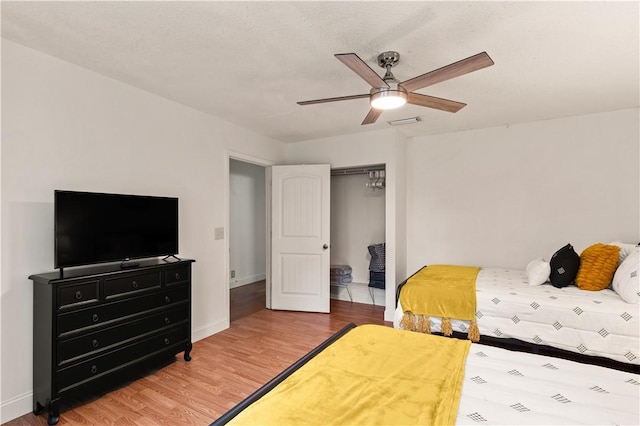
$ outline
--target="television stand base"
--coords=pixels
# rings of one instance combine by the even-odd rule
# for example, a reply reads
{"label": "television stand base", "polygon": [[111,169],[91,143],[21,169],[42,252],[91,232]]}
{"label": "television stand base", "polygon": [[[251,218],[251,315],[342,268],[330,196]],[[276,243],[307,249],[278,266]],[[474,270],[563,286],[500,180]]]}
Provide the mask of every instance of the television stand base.
{"label": "television stand base", "polygon": [[138,262],[130,262],[125,260],[120,263],[120,268],[123,269],[131,269],[136,268],[140,266],[140,263]]}
{"label": "television stand base", "polygon": [[169,255],[161,259],[164,261],[167,261],[168,259],[173,258],[177,261],[181,261],[181,259],[175,255]]}

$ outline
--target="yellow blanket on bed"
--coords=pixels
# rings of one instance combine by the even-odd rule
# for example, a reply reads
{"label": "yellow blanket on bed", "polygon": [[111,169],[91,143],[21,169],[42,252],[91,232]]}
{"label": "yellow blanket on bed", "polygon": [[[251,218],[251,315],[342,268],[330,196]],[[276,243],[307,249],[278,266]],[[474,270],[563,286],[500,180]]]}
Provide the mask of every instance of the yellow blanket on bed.
{"label": "yellow blanket on bed", "polygon": [[475,282],[480,268],[476,267],[445,265],[431,265],[423,268],[409,279],[400,292],[400,302],[404,312],[400,326],[404,329],[431,333],[429,317],[442,317],[442,332],[446,335],[452,335],[451,319],[466,320],[471,321],[468,337],[474,341],[479,341],[479,334],[475,320],[476,306],[476,293]]}
{"label": "yellow blanket on bed", "polygon": [[415,333],[374,325],[363,325],[351,330],[315,357],[267,394],[244,410],[228,423],[235,425],[449,425],[455,422],[460,398],[466,358],[471,342]]}

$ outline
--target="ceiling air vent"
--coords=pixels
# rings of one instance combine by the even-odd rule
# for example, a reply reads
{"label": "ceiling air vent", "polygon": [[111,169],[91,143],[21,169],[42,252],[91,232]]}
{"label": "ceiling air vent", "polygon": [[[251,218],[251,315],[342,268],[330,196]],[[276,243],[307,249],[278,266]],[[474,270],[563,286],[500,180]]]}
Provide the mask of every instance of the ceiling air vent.
{"label": "ceiling air vent", "polygon": [[416,116],[417,117],[413,117],[396,120],[390,121],[388,123],[393,126],[402,125],[404,125],[416,123],[422,121],[422,119],[421,118]]}

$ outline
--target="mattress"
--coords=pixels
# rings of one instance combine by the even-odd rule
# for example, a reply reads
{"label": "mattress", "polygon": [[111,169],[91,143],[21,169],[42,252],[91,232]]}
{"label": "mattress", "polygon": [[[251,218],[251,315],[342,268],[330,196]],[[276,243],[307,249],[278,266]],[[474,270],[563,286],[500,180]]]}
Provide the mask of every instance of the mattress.
{"label": "mattress", "polygon": [[467,359],[461,397],[456,424],[465,425],[492,424],[497,425],[624,424],[638,424],[640,420],[640,375],[561,359],[526,353],[514,352],[499,348],[473,343]]}
{"label": "mattress", "polygon": [[[476,319],[481,335],[499,338],[511,338],[534,344],[545,345],[579,354],[604,357],[629,364],[640,365],[640,326],[638,306],[624,302],[616,293],[609,289],[595,292],[581,290],[575,286],[556,288],[550,285],[530,286],[524,271],[492,268],[481,268],[476,281],[477,304]],[[466,333],[468,329],[468,321],[451,320],[454,331]],[[403,311],[399,301],[394,320],[394,327],[398,328]],[[440,318],[431,318],[431,331],[440,332]]]}
{"label": "mattress", "polygon": [[[640,375],[561,359],[519,352],[472,343],[464,364],[459,402],[453,401],[455,424],[465,425],[488,424],[524,425],[529,424],[595,424],[604,425],[637,424],[640,419]],[[359,357],[340,360],[313,377],[313,382],[294,380],[295,387],[287,386],[287,379],[298,372],[318,370],[316,355],[335,345],[355,345],[352,340],[341,338],[346,334],[366,328],[368,332],[387,332],[388,327],[373,325],[356,327],[350,324],[214,422],[215,426],[231,423],[243,423],[241,412],[254,409],[252,415],[264,419],[276,416],[279,424],[327,424],[319,421],[319,417],[331,409],[341,416],[332,420],[331,424],[349,424],[345,419],[361,416],[364,410],[383,410],[386,420],[375,417],[371,424],[416,423],[407,420],[407,413],[422,413],[419,406],[403,405],[409,391],[414,395],[426,394],[433,384],[426,380],[417,380],[411,369],[402,370],[401,385],[387,386],[390,376],[398,376],[397,356],[390,356],[389,351],[418,359],[424,354],[416,348],[427,346],[438,350],[448,338],[424,335],[396,329],[399,338],[394,346],[376,344],[377,339],[371,336],[369,345],[356,340]],[[301,403],[291,404],[280,390],[281,384],[290,391],[295,390],[298,395],[308,395]],[[375,405],[355,399],[354,395],[375,395]],[[363,374],[361,365],[369,365],[372,360],[376,370],[370,374]],[[266,404],[253,404],[272,391],[276,391]],[[336,395],[329,398],[313,398],[315,394]],[[401,333],[411,333],[415,338],[405,339]],[[371,380],[372,373],[377,380]],[[260,410],[267,410],[263,415]]]}

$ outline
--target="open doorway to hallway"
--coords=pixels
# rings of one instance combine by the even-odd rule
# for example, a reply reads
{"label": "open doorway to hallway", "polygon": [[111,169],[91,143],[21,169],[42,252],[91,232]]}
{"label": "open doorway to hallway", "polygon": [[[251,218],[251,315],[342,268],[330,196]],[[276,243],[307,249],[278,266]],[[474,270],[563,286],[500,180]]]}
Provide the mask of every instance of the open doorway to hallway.
{"label": "open doorway to hallway", "polygon": [[266,234],[266,197],[265,174],[266,170],[265,166],[229,158],[229,203],[230,207],[229,216],[229,259],[230,321],[236,320],[266,307]]}

